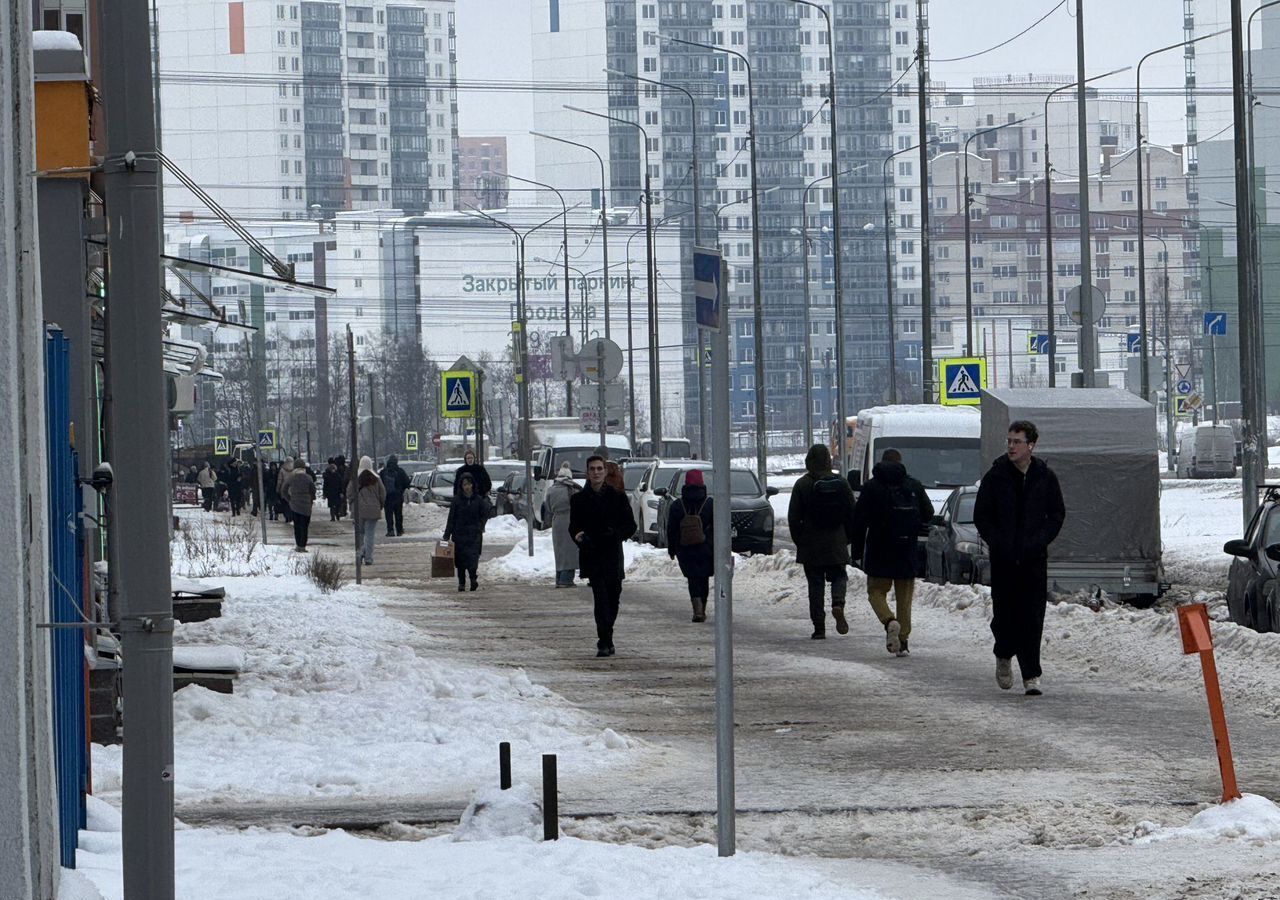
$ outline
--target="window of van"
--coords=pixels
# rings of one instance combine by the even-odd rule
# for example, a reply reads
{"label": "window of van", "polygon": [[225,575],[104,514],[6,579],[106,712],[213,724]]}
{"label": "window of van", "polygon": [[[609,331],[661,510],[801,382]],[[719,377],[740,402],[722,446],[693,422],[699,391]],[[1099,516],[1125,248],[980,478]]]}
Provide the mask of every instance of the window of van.
{"label": "window of van", "polygon": [[909,475],[918,480],[927,488],[972,484],[981,478],[983,471],[979,438],[901,436],[876,439],[873,459],[878,462],[885,449],[893,448],[900,452]]}

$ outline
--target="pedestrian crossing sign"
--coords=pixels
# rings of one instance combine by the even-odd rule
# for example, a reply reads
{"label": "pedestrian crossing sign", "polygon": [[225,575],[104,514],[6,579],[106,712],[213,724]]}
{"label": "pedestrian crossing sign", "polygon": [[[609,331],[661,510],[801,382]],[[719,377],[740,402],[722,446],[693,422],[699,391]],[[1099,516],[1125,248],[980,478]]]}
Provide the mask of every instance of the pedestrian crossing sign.
{"label": "pedestrian crossing sign", "polygon": [[417,452],[419,449],[419,435],[417,431],[405,431],[405,446],[406,452]]}
{"label": "pedestrian crossing sign", "polygon": [[277,433],[275,429],[259,429],[258,434],[258,448],[264,450],[273,450],[277,449]]}
{"label": "pedestrian crossing sign", "polygon": [[231,450],[230,445],[230,438],[227,436],[215,436],[214,441],[214,456],[223,456],[230,455]]}
{"label": "pedestrian crossing sign", "polygon": [[986,386],[986,361],[982,358],[954,358],[940,360],[939,398],[942,405],[979,405],[981,390]]}
{"label": "pedestrian crossing sign", "polygon": [[442,374],[442,396],[441,403],[442,415],[446,418],[468,418],[476,416],[475,395],[475,373],[471,371],[452,370]]}

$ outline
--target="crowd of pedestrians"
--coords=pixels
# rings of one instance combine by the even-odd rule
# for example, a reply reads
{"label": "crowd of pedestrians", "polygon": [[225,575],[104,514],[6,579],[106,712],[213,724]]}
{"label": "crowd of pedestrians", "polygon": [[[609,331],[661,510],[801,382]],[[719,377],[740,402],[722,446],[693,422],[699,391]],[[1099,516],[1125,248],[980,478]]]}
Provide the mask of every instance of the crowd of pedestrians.
{"label": "crowd of pedestrians", "polygon": [[[924,486],[909,474],[899,450],[886,449],[856,496],[850,481],[833,471],[830,450],[817,443],[805,455],[805,471],[792,490],[786,518],[807,585],[812,640],[826,639],[828,608],[838,634],[849,634],[846,606],[850,565],[864,571],[868,605],[883,629],[885,650],[898,657],[909,657],[915,580],[920,570],[920,539],[935,513]],[[1058,477],[1033,453],[1039,436],[1035,424],[1017,420],[1008,429],[1007,452],[994,461],[979,484],[973,520],[990,553],[993,649],[998,687],[1011,689],[1015,658],[1027,695],[1042,694],[1040,652],[1047,597],[1047,554],[1066,517]],[[614,634],[625,576],[623,545],[638,530],[618,464],[593,454],[586,461],[586,487],[579,485],[568,462],[561,466],[545,493],[555,561],[555,588],[573,588],[576,575],[591,584],[598,658],[615,655]],[[215,469],[209,461],[178,474],[198,487],[205,511],[216,509],[224,497],[232,517],[241,513],[249,496],[254,516],[262,510],[293,525],[296,552],[307,552],[310,522],[317,495],[316,477],[300,456],[264,468],[261,499],[254,467],[234,459]],[[362,564],[373,565],[377,523],[384,521],[388,538],[404,535],[403,506],[410,479],[392,454],[379,471],[367,455],[352,469],[341,455],[329,459],[321,477],[321,492],[334,522],[350,514],[358,525]],[[666,517],[667,550],[686,580],[694,623],[706,622],[713,570],[714,509],[701,470],[690,470]],[[485,530],[492,513],[490,473],[469,448],[457,471],[443,539],[451,543],[459,591],[476,591]]]}

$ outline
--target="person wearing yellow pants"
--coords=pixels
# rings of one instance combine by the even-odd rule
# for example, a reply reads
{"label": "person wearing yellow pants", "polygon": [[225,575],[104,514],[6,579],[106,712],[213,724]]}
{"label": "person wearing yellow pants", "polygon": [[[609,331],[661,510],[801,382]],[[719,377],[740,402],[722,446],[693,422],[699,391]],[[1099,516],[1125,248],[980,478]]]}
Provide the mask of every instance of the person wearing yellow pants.
{"label": "person wearing yellow pants", "polygon": [[[908,641],[911,631],[911,606],[914,589],[916,545],[923,525],[933,518],[933,506],[920,482],[908,476],[899,451],[888,448],[873,469],[873,477],[863,485],[855,508],[852,547],[855,562],[867,575],[868,597],[871,606],[885,630],[885,645],[888,652],[900,657],[909,655]],[[887,598],[891,587],[894,593],[896,611],[890,611]]]}

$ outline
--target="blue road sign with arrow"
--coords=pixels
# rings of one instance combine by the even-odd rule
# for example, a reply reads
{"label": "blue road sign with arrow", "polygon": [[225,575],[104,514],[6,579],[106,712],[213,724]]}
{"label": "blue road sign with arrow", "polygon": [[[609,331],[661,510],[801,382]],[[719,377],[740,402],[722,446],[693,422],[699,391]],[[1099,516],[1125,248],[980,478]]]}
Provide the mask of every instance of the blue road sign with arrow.
{"label": "blue road sign with arrow", "polygon": [[1203,315],[1203,329],[1204,333],[1213,336],[1223,336],[1227,334],[1226,312],[1205,312]]}
{"label": "blue road sign with arrow", "polygon": [[1126,352],[1131,353],[1140,353],[1142,350],[1142,334],[1126,334]]}
{"label": "blue road sign with arrow", "polygon": [[1193,387],[1190,381],[1185,379],[1177,382],[1176,388],[1178,394],[1187,395],[1191,393]]}
{"label": "blue road sign with arrow", "polygon": [[1039,354],[1041,355],[1050,353],[1051,342],[1050,337],[1047,333],[1030,333],[1028,336],[1028,352],[1031,354]]}
{"label": "blue road sign with arrow", "polygon": [[693,257],[696,326],[707,331],[718,331],[721,326],[721,311],[724,306],[721,257],[720,251],[695,247]]}

